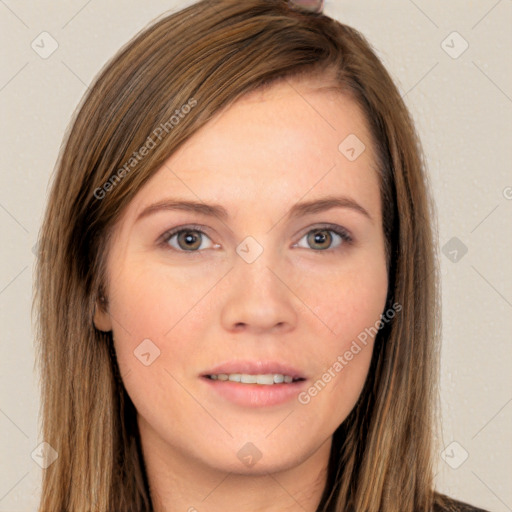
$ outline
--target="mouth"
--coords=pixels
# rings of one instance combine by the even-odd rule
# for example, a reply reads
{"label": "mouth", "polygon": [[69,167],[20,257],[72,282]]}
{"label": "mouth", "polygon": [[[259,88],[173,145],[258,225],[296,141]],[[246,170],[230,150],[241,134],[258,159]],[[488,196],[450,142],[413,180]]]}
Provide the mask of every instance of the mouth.
{"label": "mouth", "polygon": [[304,387],[307,377],[297,369],[285,363],[266,361],[232,361],[217,366],[200,375],[202,379],[216,396],[240,406],[247,407],[265,407],[282,404],[294,400]]}
{"label": "mouth", "polygon": [[211,380],[237,382],[243,384],[273,385],[280,384],[286,384],[306,380],[306,375],[296,368],[284,362],[264,360],[231,360],[218,365],[203,373],[202,376]]}
{"label": "mouth", "polygon": [[290,384],[296,382],[304,381],[305,379],[301,377],[294,377],[289,375],[277,374],[249,374],[233,373],[229,374],[223,373],[204,375],[205,378],[212,380],[226,381],[235,382],[243,384],[252,384],[272,386],[278,384]]}

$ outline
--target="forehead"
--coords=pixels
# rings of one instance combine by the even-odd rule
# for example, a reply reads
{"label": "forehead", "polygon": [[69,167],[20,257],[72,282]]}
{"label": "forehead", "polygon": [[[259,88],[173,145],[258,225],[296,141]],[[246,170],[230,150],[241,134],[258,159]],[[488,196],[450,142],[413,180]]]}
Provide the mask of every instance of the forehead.
{"label": "forehead", "polygon": [[[247,94],[220,112],[182,145],[155,174],[135,197],[130,207],[135,216],[152,199],[162,199],[167,195],[198,199],[206,202],[215,201],[239,211],[240,203],[257,206],[293,202],[307,194],[309,199],[335,191],[351,193],[369,201],[376,198],[371,186],[379,183],[375,169],[374,150],[365,118],[356,102],[319,77],[281,81],[270,86]],[[358,158],[351,161],[345,152],[345,140],[356,141],[358,151],[365,148]]]}

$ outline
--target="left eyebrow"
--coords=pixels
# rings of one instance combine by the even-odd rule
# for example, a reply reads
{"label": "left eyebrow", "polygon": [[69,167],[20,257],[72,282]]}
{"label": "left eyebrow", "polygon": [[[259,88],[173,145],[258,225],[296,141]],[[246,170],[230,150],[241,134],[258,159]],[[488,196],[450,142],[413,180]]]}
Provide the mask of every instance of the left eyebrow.
{"label": "left eyebrow", "polygon": [[[229,217],[228,211],[221,205],[175,199],[167,199],[146,207],[137,217],[136,222],[147,216],[161,211],[170,210],[177,210],[190,212],[218,218],[223,221],[227,220]],[[373,219],[366,209],[353,199],[346,196],[329,196],[324,198],[295,204],[290,210],[288,214],[288,218],[298,217],[321,212],[334,208],[341,208],[350,209],[363,215],[373,222]]]}
{"label": "left eyebrow", "polygon": [[288,215],[290,217],[297,217],[320,212],[326,211],[333,208],[341,208],[350,209],[363,215],[373,222],[372,217],[366,209],[352,198],[345,196],[328,196],[324,198],[295,204],[291,209]]}

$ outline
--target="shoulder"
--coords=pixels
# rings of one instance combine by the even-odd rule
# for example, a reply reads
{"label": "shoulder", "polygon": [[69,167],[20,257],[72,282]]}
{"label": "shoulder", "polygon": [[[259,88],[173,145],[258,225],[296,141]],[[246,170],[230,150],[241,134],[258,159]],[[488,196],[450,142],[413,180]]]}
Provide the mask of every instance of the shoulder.
{"label": "shoulder", "polygon": [[489,512],[489,511],[473,506],[467,503],[456,500],[445,495],[441,493],[436,493],[435,503],[433,508],[433,512]]}

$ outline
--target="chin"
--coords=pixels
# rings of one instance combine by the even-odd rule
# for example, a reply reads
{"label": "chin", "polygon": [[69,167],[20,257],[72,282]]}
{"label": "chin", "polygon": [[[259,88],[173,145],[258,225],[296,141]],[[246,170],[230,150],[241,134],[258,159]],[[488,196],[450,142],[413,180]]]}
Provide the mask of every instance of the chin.
{"label": "chin", "polygon": [[283,458],[283,454],[272,454],[272,456],[268,455],[251,464],[239,461],[238,457],[222,460],[218,460],[214,467],[217,471],[247,476],[266,476],[270,474],[286,471],[300,465],[300,460],[288,457]]}
{"label": "chin", "polygon": [[[294,442],[289,445],[276,439],[276,444],[264,439],[249,441],[245,435],[243,440],[230,439],[224,446],[215,445],[216,449],[211,451],[206,447],[200,458],[209,465],[215,460],[214,467],[219,471],[243,475],[263,476],[269,473],[275,473],[288,470],[300,465],[316,450],[313,446],[308,451],[304,442],[300,442],[300,452],[297,448],[299,443]],[[204,453],[208,453],[206,461],[204,457]]]}

